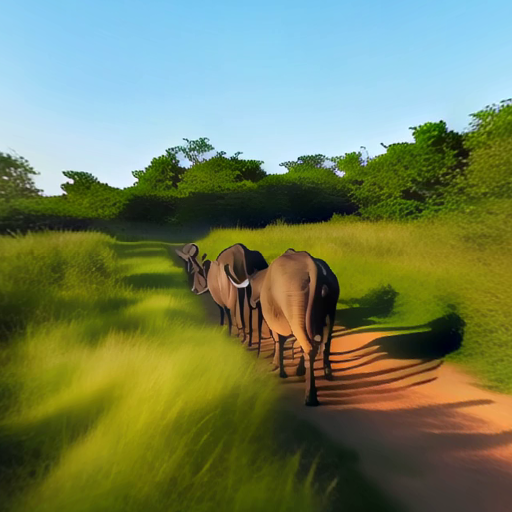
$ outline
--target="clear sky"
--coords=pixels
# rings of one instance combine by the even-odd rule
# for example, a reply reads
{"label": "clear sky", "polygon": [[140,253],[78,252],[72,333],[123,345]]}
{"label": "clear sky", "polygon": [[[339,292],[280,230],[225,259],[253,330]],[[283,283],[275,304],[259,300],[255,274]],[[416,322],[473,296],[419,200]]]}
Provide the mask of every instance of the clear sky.
{"label": "clear sky", "polygon": [[470,112],[512,96],[512,2],[508,0],[353,1],[339,0],[182,1],[164,0],[59,0],[9,0],[2,2],[0,38],[0,151],[14,150],[27,158],[41,174],[35,181],[47,194],[59,194],[66,169],[87,171],[113,186],[124,187],[133,184],[132,170],[144,168],[152,158],[189,138],[208,137],[217,150],[244,152],[242,157],[264,160],[266,172],[282,172],[279,163],[306,154],[322,153],[333,157],[366,145],[371,156],[384,151],[380,144],[410,140],[409,126],[444,119],[452,129],[461,130],[467,126]]}

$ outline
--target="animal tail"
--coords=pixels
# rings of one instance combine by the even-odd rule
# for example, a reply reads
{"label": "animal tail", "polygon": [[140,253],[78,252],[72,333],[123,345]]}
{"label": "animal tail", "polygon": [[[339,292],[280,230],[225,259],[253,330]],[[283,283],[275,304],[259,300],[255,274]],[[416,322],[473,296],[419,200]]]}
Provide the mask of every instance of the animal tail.
{"label": "animal tail", "polygon": [[317,275],[317,266],[313,264],[310,267],[309,275],[310,279],[309,286],[308,302],[306,312],[306,328],[307,334],[311,343],[313,343],[315,334],[313,331],[312,320],[313,312],[313,308],[315,299],[317,283],[318,276]]}

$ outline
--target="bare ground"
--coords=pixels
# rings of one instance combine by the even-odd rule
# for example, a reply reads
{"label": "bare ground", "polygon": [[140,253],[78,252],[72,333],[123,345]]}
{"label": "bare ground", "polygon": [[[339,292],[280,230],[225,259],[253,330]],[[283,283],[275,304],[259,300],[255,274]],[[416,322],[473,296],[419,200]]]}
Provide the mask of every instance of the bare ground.
{"label": "bare ground", "polygon": [[[385,340],[397,332],[370,332],[351,334],[338,325],[334,332],[330,358],[335,379],[329,382],[323,378],[322,363],[317,361],[315,368],[320,406],[311,408],[303,405],[304,377],[295,377],[295,368],[299,361],[300,349],[296,343],[292,354],[291,342],[286,351],[285,361],[288,379],[279,379],[277,371],[272,375],[283,384],[283,406],[314,425],[330,438],[343,446],[356,450],[359,455],[362,472],[406,509],[412,512],[510,512],[512,508],[512,397],[481,389],[473,379],[457,367],[437,359],[394,358],[386,350]],[[260,354],[261,362],[272,368],[273,343],[265,331]],[[216,319],[216,311],[209,306],[210,314]],[[256,345],[249,349],[256,354]]]}
{"label": "bare ground", "polygon": [[[440,360],[392,359],[379,345],[379,340],[396,333],[374,333],[345,334],[339,327],[333,339],[331,353],[334,381],[324,380],[320,361],[315,371],[321,407],[310,408],[303,406],[304,380],[293,376],[299,353],[296,346],[294,361],[289,349],[287,359],[287,372],[290,378],[281,380],[285,389],[283,406],[312,423],[332,439],[359,452],[363,472],[408,510],[420,512],[434,511],[439,512],[510,512],[512,508],[512,397],[482,390],[461,370]],[[263,343],[261,358],[271,358],[274,344],[268,339]],[[372,347],[360,349],[372,341],[377,343]]]}

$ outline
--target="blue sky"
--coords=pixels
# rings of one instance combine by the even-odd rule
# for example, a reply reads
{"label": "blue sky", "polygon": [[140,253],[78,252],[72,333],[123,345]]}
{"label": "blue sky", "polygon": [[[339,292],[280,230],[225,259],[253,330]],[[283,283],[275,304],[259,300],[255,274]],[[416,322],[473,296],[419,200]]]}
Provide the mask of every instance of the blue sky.
{"label": "blue sky", "polygon": [[333,157],[366,145],[371,155],[384,151],[380,144],[410,140],[409,126],[444,119],[453,130],[467,127],[470,112],[512,96],[512,2],[508,0],[432,0],[428,2],[261,0],[257,2],[227,1],[111,0],[82,2],[67,0],[12,0],[2,4],[0,103],[0,151],[14,150],[27,158],[40,173],[35,182],[48,194],[58,194],[67,169],[87,171],[113,186],[124,187],[133,184],[132,170],[144,168],[153,157],[189,138],[208,137],[217,150],[244,152],[242,157],[264,159],[266,172],[282,172],[279,163],[306,154],[322,153]]}

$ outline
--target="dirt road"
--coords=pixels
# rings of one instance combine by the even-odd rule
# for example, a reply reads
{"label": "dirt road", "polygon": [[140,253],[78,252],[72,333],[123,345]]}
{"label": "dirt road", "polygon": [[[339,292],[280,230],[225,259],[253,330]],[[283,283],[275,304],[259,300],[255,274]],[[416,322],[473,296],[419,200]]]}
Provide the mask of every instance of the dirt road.
{"label": "dirt road", "polygon": [[[287,355],[287,372],[290,378],[281,380],[285,389],[284,406],[315,425],[328,436],[359,453],[363,472],[410,510],[416,512],[510,512],[512,508],[512,398],[479,389],[465,373],[439,360],[392,359],[383,349],[381,342],[392,333],[370,333],[346,335],[339,328],[333,341],[331,358],[335,380],[330,382],[323,379],[319,363],[317,371],[320,407],[308,408],[303,405],[304,383],[293,375],[299,352],[296,346],[294,361]],[[274,345],[267,340],[263,345],[261,357],[270,359]],[[373,341],[375,346],[360,349]]]}

